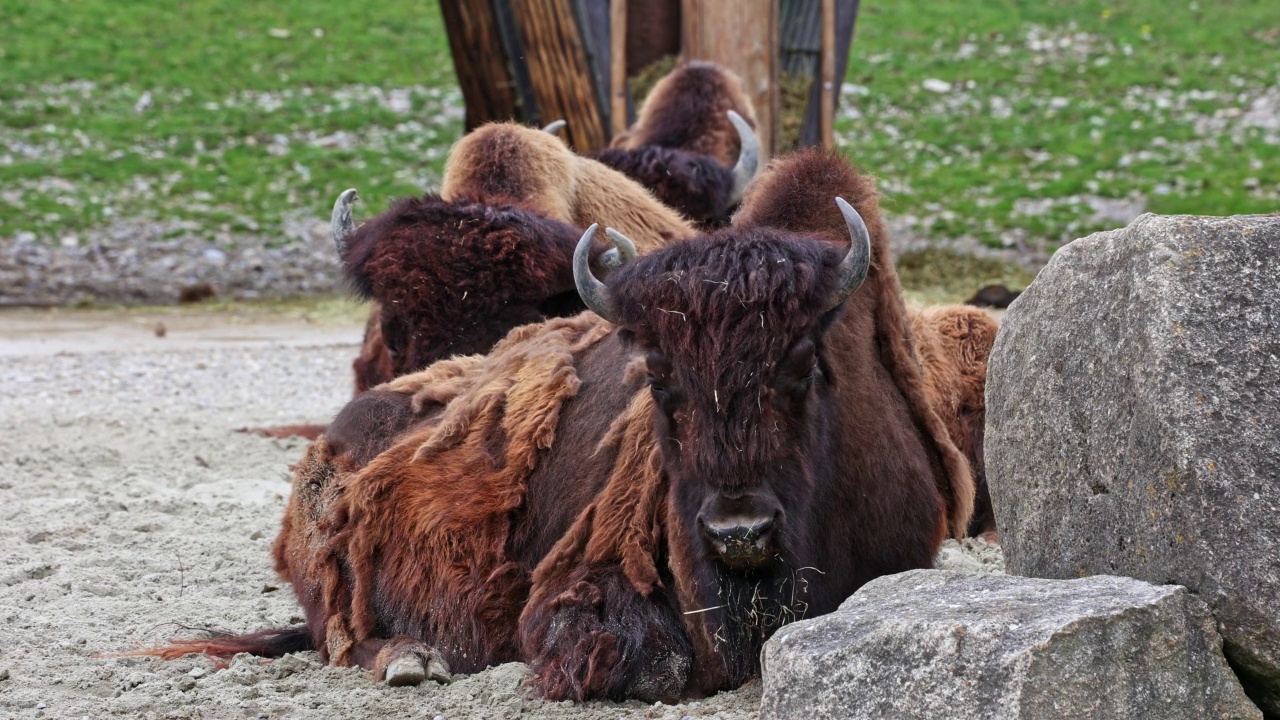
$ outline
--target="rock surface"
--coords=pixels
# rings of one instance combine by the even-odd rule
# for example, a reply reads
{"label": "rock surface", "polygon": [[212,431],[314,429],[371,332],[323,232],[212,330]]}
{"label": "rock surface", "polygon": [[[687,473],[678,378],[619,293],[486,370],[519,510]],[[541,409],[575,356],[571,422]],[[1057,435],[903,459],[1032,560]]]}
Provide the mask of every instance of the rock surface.
{"label": "rock surface", "polygon": [[1181,588],[1110,576],[1061,581],[923,570],[882,577],[867,584],[832,614],[783,627],[764,647],[764,683],[760,718],[981,718],[988,719],[1023,718],[1260,718],[1221,655],[1221,641],[1205,603]]}
{"label": "rock surface", "polygon": [[988,480],[1010,574],[1059,578],[1104,573],[1184,585],[1208,602],[1220,625],[1228,657],[1252,698],[1270,714],[1280,713],[1280,215],[1212,218],[1144,216],[1123,230],[1095,234],[1064,247],[1008,311],[988,365],[986,450]]}

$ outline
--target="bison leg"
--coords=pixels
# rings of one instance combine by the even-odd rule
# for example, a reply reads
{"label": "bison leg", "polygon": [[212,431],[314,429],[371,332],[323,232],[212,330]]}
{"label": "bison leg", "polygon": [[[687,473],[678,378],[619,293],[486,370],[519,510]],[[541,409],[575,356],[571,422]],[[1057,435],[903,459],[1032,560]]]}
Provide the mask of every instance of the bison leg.
{"label": "bison leg", "polygon": [[352,648],[350,658],[353,663],[371,671],[374,678],[393,686],[417,685],[428,679],[440,683],[448,683],[451,679],[450,670],[441,653],[432,647],[407,636],[398,636],[388,639],[371,639],[358,643]]}
{"label": "bison leg", "polygon": [[571,570],[566,577],[550,581],[541,596],[529,605],[521,619],[521,639],[533,671],[533,681],[549,700],[607,698],[619,701],[631,697],[647,701],[672,701],[679,698],[688,680],[694,653],[672,598],[661,588],[654,588],[647,597],[636,590],[618,566],[599,565]]}

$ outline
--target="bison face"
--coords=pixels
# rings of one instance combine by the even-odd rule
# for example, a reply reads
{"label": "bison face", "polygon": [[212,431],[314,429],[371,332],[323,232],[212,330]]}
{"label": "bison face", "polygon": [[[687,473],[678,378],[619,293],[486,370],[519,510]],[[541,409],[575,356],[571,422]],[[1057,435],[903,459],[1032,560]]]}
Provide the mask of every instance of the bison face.
{"label": "bison face", "polygon": [[[789,526],[788,518],[806,516],[815,478],[824,441],[829,392],[819,360],[817,340],[806,335],[786,348],[778,358],[736,359],[729,374],[722,373],[718,363],[705,361],[705,352],[675,354],[653,346],[646,350],[649,389],[655,402],[655,427],[663,456],[663,463],[691,542],[700,544],[709,558],[735,569],[757,568],[792,554],[798,530]],[[635,342],[652,343],[644,332],[631,334]]]}
{"label": "bison face", "polygon": [[[574,287],[570,263],[581,231],[541,216],[517,204],[463,199],[448,202],[433,194],[398,201],[387,211],[351,231],[350,191],[339,198],[334,210],[334,241],[340,252],[347,281],[360,296],[376,302],[357,369],[358,391],[451,356],[488,352],[512,328],[551,317],[577,314],[584,307]],[[588,249],[588,255],[599,263],[603,248]]]}
{"label": "bison face", "polygon": [[[847,203],[837,199],[853,238],[848,252],[815,238],[766,228],[732,228],[672,245],[622,265],[605,285],[593,276],[587,260],[596,226],[583,235],[574,258],[575,283],[586,306],[622,327],[618,335],[645,353],[649,385],[656,406],[655,429],[686,541],[702,546],[704,556],[730,568],[757,568],[774,561],[785,562],[805,540],[798,535],[821,480],[835,470],[829,467],[830,420],[839,409],[823,356],[824,333],[845,300],[867,276],[871,240],[861,219]],[[629,240],[610,231],[621,256],[631,256]]]}

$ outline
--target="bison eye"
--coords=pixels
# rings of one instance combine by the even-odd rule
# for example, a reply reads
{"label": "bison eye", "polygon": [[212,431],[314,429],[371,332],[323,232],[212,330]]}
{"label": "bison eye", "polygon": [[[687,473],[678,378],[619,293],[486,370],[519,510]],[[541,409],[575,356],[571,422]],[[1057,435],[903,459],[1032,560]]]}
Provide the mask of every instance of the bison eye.
{"label": "bison eye", "polygon": [[651,374],[648,377],[648,384],[654,399],[661,404],[667,402],[671,396],[671,391],[668,386]]}
{"label": "bison eye", "polygon": [[821,377],[822,373],[819,364],[815,361],[807,374],[801,378],[800,383],[806,387],[812,384],[815,379]]}

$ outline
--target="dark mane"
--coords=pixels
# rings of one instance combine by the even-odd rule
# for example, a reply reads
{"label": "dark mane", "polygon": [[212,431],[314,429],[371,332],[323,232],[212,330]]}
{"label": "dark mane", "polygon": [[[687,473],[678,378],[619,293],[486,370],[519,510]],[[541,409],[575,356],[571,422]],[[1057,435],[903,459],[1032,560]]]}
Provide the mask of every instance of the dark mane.
{"label": "dark mane", "polygon": [[679,380],[708,404],[695,410],[695,417],[707,420],[718,436],[715,446],[707,447],[706,465],[725,465],[725,454],[749,464],[774,451],[781,436],[773,431],[774,421],[767,402],[760,402],[775,369],[773,365],[800,337],[820,326],[824,301],[831,291],[842,250],[808,237],[765,228],[743,230],[723,231],[671,246],[659,254],[642,257],[620,268],[608,281],[624,324],[668,356],[682,358],[699,372]]}
{"label": "dark mane", "polygon": [[647,188],[665,203],[702,227],[715,228],[724,226],[729,220],[729,197],[733,184],[733,171],[710,156],[649,144],[633,148],[606,148],[589,156],[635,180]]}
{"label": "dark mane", "polygon": [[[444,356],[485,352],[513,326],[543,319],[546,305],[565,301],[556,314],[581,309],[573,284],[570,261],[580,230],[514,206],[463,201],[450,203],[431,193],[422,197],[403,199],[356,230],[348,239],[344,262],[347,280],[357,295],[380,303],[382,338],[390,350],[411,355],[396,358],[396,367],[415,368]],[[540,305],[529,305],[530,297],[540,300]]]}

